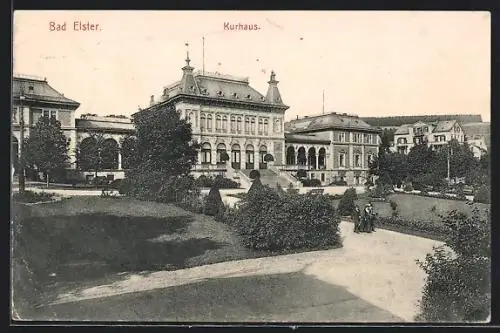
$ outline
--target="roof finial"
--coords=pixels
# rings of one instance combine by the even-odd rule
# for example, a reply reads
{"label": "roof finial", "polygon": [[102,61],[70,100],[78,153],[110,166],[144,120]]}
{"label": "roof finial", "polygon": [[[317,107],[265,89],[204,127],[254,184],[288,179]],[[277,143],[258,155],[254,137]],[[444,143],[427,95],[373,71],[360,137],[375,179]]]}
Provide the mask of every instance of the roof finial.
{"label": "roof finial", "polygon": [[274,71],[272,69],[270,77],[270,81],[275,81],[275,79],[276,75]]}
{"label": "roof finial", "polygon": [[185,42],[187,43],[185,43],[187,56],[186,61],[187,66],[189,66],[190,61],[189,56],[189,43]]}

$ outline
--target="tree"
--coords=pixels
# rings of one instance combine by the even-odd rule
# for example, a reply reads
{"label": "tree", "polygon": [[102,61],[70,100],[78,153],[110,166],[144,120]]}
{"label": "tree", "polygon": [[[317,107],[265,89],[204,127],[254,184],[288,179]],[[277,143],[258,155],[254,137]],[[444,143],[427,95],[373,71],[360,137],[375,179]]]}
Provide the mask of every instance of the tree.
{"label": "tree", "polygon": [[433,154],[432,150],[428,147],[426,143],[422,143],[414,146],[410,151],[407,158],[408,168],[408,172],[410,176],[417,176],[425,173],[429,171],[429,166],[432,165],[433,159]]}
{"label": "tree", "polygon": [[491,313],[491,284],[490,280],[491,258],[490,227],[490,213],[488,209],[483,214],[475,207],[470,216],[457,211],[451,211],[448,215],[443,217],[443,221],[449,230],[444,245],[435,247],[433,253],[427,254],[425,261],[417,261],[427,275],[422,298],[420,302],[420,312],[416,319],[422,321],[433,322],[452,321],[456,322],[471,321],[485,321]]}
{"label": "tree", "polygon": [[26,141],[25,148],[25,159],[26,165],[30,166],[44,173],[48,187],[51,175],[57,171],[61,171],[69,166],[69,158],[68,151],[69,141],[65,136],[61,128],[61,123],[54,118],[45,116],[39,119]]}
{"label": "tree", "polygon": [[191,125],[180,117],[178,113],[172,105],[159,105],[134,115],[133,120],[136,130],[137,142],[135,148],[136,163],[126,173],[132,182],[131,194],[141,197],[155,198],[161,192],[168,190],[177,191],[177,189],[169,187],[176,184],[174,180],[188,175],[192,167],[196,163],[198,143],[192,141],[192,134]]}
{"label": "tree", "polygon": [[346,216],[351,215],[355,207],[355,201],[357,198],[357,194],[355,189],[353,188],[348,188],[345,192],[340,201],[337,208],[340,215],[341,216]]}
{"label": "tree", "polygon": [[450,177],[455,178],[461,178],[469,176],[472,172],[478,168],[480,163],[474,156],[467,143],[461,144],[456,140],[452,140],[449,145],[450,149]]}
{"label": "tree", "polygon": [[214,184],[211,188],[209,193],[205,200],[205,215],[220,217],[221,215],[224,211],[224,206],[220,193],[219,188],[215,185],[215,181]]}
{"label": "tree", "polygon": [[257,170],[252,170],[249,174],[249,178],[251,179],[255,179],[260,178],[260,172]]}
{"label": "tree", "polygon": [[127,136],[125,137],[124,137],[121,143],[122,165],[123,169],[128,169],[137,164],[137,157],[136,153],[137,149],[137,141],[135,137],[133,136]]}
{"label": "tree", "polygon": [[252,183],[247,193],[247,195],[258,195],[258,193],[264,189],[264,186],[260,180],[260,179],[258,176]]}

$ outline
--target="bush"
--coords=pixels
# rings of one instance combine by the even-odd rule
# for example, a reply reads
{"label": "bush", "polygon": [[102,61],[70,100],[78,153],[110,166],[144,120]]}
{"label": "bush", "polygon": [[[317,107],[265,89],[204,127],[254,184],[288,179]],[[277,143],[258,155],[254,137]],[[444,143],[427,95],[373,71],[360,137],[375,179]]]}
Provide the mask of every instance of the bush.
{"label": "bush", "polygon": [[390,217],[377,217],[376,221],[376,225],[384,226],[388,226],[403,231],[411,231],[418,232],[430,235],[441,239],[447,234],[448,230],[444,224],[441,225],[433,223],[427,221],[423,221],[415,219],[402,219],[396,216]]}
{"label": "bush", "polygon": [[92,178],[91,184],[94,186],[99,187],[103,186],[107,186],[109,183],[109,182],[106,176],[99,176]]}
{"label": "bush", "polygon": [[350,188],[345,191],[345,192],[338,205],[338,213],[342,216],[346,216],[351,215],[351,214],[355,207],[355,202],[354,202],[357,198],[357,194],[355,189],[354,188]]}
{"label": "bush", "polygon": [[415,319],[420,321],[433,322],[460,322],[485,321],[491,313],[491,262],[490,221],[489,217],[481,217],[477,208],[474,208],[471,217],[460,212],[452,211],[445,217],[443,223],[446,227],[445,238],[445,245],[434,248],[433,253],[427,254],[425,261],[417,261],[423,270],[428,274],[419,306],[420,312]]}
{"label": "bush", "polygon": [[411,183],[407,184],[404,187],[404,191],[407,192],[412,192],[414,189]]}
{"label": "bush", "polygon": [[123,181],[123,179],[114,179],[114,180],[110,182],[109,187],[113,189],[119,190],[121,188]]}
{"label": "bush", "polygon": [[13,195],[13,201],[15,202],[26,203],[34,203],[38,202],[49,201],[54,197],[54,193],[38,192],[29,191],[25,191],[23,192],[15,192]]}
{"label": "bush", "polygon": [[370,180],[369,180],[365,182],[364,185],[366,187],[370,187],[374,186],[374,183]]}
{"label": "bush", "polygon": [[490,204],[491,202],[490,190],[489,186],[484,185],[480,187],[479,187],[477,191],[475,192],[473,201],[479,203],[485,203]]}
{"label": "bush", "polygon": [[191,212],[201,214],[204,212],[204,208],[205,204],[204,200],[197,195],[196,194],[189,195],[182,197],[182,198],[177,204],[179,207]]}
{"label": "bush", "polygon": [[213,180],[212,185],[220,189],[230,189],[239,188],[240,186],[240,184],[230,179],[219,175]]}
{"label": "bush", "polygon": [[321,186],[321,181],[318,179],[304,179],[300,181],[302,183],[304,187],[317,187]]}
{"label": "bush", "polygon": [[397,203],[395,201],[391,200],[390,203],[391,209],[393,210],[397,210]]}
{"label": "bush", "polygon": [[299,249],[313,249],[342,244],[338,228],[339,220],[335,213],[335,209],[330,198],[322,195],[313,196],[308,194],[303,195],[288,193],[279,194],[275,191],[267,187],[262,187],[259,191],[249,192],[247,196],[241,203],[238,209],[231,213],[229,218],[233,219],[233,223],[245,246],[249,248],[273,251]]}
{"label": "bush", "polygon": [[223,214],[224,210],[224,206],[219,190],[216,186],[213,186],[210,190],[209,194],[205,198],[205,208],[204,213],[207,215],[212,216],[219,217]]}
{"label": "bush", "polygon": [[260,191],[264,188],[264,185],[261,183],[260,178],[256,178],[252,183],[248,191],[248,194],[252,193],[256,193]]}
{"label": "bush", "polygon": [[120,194],[124,195],[128,194],[131,189],[131,183],[129,179],[127,178],[123,179],[122,180],[119,184],[118,190]]}
{"label": "bush", "polygon": [[274,157],[270,154],[266,154],[264,157],[264,161],[267,162],[272,162],[274,161]]}
{"label": "bush", "polygon": [[296,174],[296,177],[300,179],[301,178],[305,178],[307,175],[306,171],[302,169],[299,169]]}
{"label": "bush", "polygon": [[348,183],[344,180],[337,180],[333,181],[330,185],[339,186],[346,186],[347,184]]}
{"label": "bush", "polygon": [[208,188],[212,187],[213,181],[213,179],[204,175],[200,175],[195,181],[197,186],[200,187],[204,187]]}
{"label": "bush", "polygon": [[249,174],[249,178],[251,179],[255,179],[260,178],[260,172],[257,170],[252,170]]}

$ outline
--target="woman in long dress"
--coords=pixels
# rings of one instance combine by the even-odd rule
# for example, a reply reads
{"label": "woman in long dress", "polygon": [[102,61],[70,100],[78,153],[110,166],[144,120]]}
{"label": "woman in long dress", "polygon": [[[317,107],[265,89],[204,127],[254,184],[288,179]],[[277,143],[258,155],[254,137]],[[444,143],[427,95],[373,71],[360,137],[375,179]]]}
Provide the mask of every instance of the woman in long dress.
{"label": "woman in long dress", "polygon": [[352,213],[352,219],[354,223],[354,231],[355,233],[359,233],[360,231],[361,220],[360,211],[358,206],[355,206]]}
{"label": "woman in long dress", "polygon": [[363,213],[363,221],[361,227],[361,232],[371,232],[371,215],[370,208],[369,204],[366,204]]}

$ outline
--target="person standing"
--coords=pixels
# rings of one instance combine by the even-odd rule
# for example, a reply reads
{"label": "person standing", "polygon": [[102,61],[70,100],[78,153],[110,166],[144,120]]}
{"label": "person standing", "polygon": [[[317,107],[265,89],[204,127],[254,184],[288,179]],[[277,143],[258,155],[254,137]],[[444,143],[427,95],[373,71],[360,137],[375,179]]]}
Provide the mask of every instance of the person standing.
{"label": "person standing", "polygon": [[374,212],[372,203],[370,203],[370,232],[375,231],[375,214]]}
{"label": "person standing", "polygon": [[370,219],[370,215],[369,204],[366,204],[363,213],[363,221],[361,227],[361,231],[364,232],[371,232]]}
{"label": "person standing", "polygon": [[354,223],[354,231],[355,233],[359,233],[360,231],[361,221],[360,210],[358,206],[356,205],[355,204],[352,214],[352,219]]}

